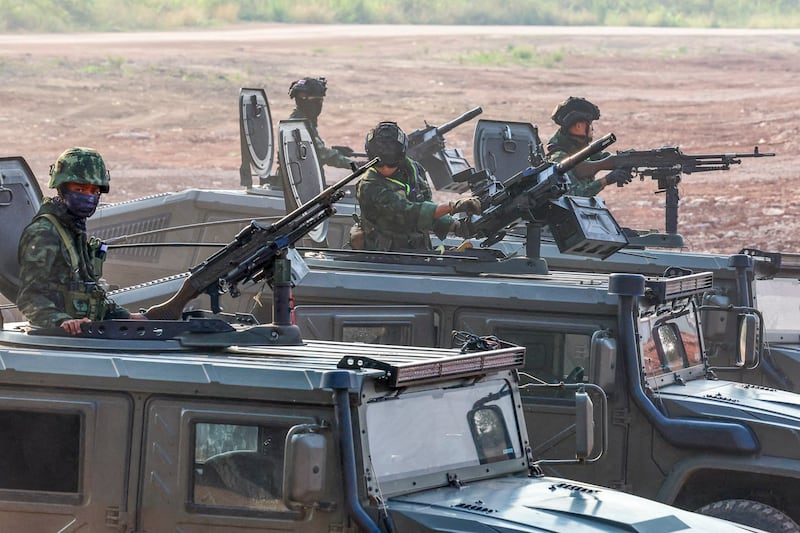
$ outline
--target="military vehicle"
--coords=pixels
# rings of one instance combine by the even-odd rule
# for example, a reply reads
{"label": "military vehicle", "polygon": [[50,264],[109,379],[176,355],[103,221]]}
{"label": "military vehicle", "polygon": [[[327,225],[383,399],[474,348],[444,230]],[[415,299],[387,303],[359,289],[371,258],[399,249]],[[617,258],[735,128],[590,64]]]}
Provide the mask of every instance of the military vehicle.
{"label": "military vehicle", "polygon": [[[776,518],[765,529],[795,528],[789,517],[798,518],[789,481],[800,476],[796,453],[777,444],[784,432],[788,443],[797,432],[797,398],[790,394],[704,379],[712,374],[705,360],[693,349],[703,338],[699,331],[682,368],[671,358],[662,374],[634,379],[635,368],[654,370],[641,354],[650,352],[649,360],[674,357],[674,353],[663,355],[620,336],[617,325],[621,302],[609,292],[607,275],[542,273],[540,257],[507,258],[492,252],[447,256],[315,252],[305,258],[311,270],[294,294],[299,324],[314,337],[406,344],[421,342],[431,346],[447,346],[452,326],[476,333],[511,332],[537,356],[526,367],[546,381],[596,382],[610,389],[613,415],[610,448],[612,456],[570,473],[691,509],[701,508],[739,520],[751,520],[763,515]],[[183,261],[167,259],[181,241],[166,244],[161,237],[177,221],[179,237],[199,259],[209,254],[195,243],[223,245],[215,236],[235,213],[268,211],[284,199],[282,190],[250,189],[224,192],[194,191],[144,199],[128,210],[123,206],[109,206],[98,211],[95,223],[109,235],[134,235],[123,240],[160,241],[161,247],[147,242],[113,251],[127,256],[116,264],[130,269],[107,270],[112,280],[151,279],[156,267],[169,274],[182,269]],[[558,455],[564,439],[563,411],[571,400],[547,394],[522,394],[526,415],[545,414],[536,427],[546,428],[534,455],[540,457]],[[713,289],[706,281],[696,293],[653,306],[659,314],[673,306],[664,329],[690,332],[692,322],[701,325],[694,299]],[[180,277],[115,294],[118,301],[145,305],[157,302],[183,282]],[[753,342],[752,309],[719,309],[727,324],[734,324]],[[250,311],[266,321],[270,310],[248,297],[223,301],[227,311]],[[334,217],[317,245],[343,242],[342,217]],[[187,199],[205,219],[204,224],[179,223]],[[343,202],[336,209],[347,218],[349,205]],[[754,358],[741,358],[742,365],[754,366]],[[258,287],[250,286],[246,296],[258,295]],[[653,310],[642,310],[635,324]],[[578,357],[583,364],[570,365]]]}
{"label": "military vehicle", "polygon": [[[495,338],[463,334],[460,350],[303,340],[289,318],[290,247],[332,213],[332,205],[341,198],[345,179],[270,225],[248,225],[226,246],[195,267],[171,299],[147,309],[148,320],[97,321],[84,324],[79,335],[17,323],[0,327],[0,416],[4,430],[0,439],[0,520],[7,531],[93,530],[124,531],[325,531],[418,532],[498,530],[509,531],[757,531],[596,486],[541,475],[541,462],[534,462],[520,394],[520,370],[525,364],[525,348]],[[185,302],[222,282],[230,289],[262,279],[273,287],[273,324],[255,325],[246,317],[207,312],[177,320],[159,319],[185,307]],[[570,461],[593,462],[593,408],[587,390],[600,388],[577,383],[573,388],[558,384],[559,395],[572,389],[578,439]]]}

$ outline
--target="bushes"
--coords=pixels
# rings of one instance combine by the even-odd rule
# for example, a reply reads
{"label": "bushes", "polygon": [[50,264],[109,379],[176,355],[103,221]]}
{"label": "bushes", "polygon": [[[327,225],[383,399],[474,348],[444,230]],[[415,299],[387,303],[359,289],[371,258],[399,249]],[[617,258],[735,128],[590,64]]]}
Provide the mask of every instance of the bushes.
{"label": "bushes", "polygon": [[0,0],[0,31],[106,31],[203,27],[240,22],[339,23],[473,24],[668,26],[762,28],[800,28],[800,0],[509,0],[479,3],[472,0],[307,0],[300,2],[292,0],[122,0]]}

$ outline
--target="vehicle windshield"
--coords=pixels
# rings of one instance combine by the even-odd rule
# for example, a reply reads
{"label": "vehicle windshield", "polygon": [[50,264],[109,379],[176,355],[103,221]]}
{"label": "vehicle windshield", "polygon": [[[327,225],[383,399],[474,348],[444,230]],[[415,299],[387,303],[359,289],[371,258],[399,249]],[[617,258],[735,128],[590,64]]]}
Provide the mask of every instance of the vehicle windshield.
{"label": "vehicle windshield", "polygon": [[762,313],[764,320],[764,327],[767,333],[772,332],[783,332],[787,333],[800,331],[800,320],[798,320],[798,309],[800,309],[800,281],[793,279],[771,279],[754,281],[754,293],[756,301],[756,306]]}
{"label": "vehicle windshield", "polygon": [[372,467],[381,482],[438,472],[450,472],[454,469],[521,457],[521,446],[516,416],[509,383],[501,378],[464,387],[413,392],[373,401],[367,405],[367,428]]}
{"label": "vehicle windshield", "polygon": [[647,377],[669,373],[703,364],[703,360],[696,311],[693,304],[682,312],[671,315],[653,315],[641,318],[639,322],[639,333],[643,367]]}

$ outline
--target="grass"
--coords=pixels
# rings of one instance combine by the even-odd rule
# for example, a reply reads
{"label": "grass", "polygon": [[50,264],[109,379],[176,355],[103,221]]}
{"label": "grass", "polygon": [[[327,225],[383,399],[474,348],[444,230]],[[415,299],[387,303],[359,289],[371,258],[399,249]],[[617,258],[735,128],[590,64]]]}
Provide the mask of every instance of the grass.
{"label": "grass", "polygon": [[317,0],[269,0],[140,0],[0,0],[0,31],[26,31],[49,32],[159,30],[186,28],[201,28],[248,22],[390,24],[440,24],[603,25],[732,28],[800,28],[800,0],[572,0],[566,3],[561,0],[511,0],[477,3],[472,0]]}

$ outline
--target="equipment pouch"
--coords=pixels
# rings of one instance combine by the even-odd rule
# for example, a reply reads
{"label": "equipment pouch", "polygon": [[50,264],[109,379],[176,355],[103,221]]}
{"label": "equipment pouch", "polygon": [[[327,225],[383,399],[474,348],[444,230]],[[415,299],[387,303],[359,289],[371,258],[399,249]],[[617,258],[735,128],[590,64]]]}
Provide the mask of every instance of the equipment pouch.
{"label": "equipment pouch", "polygon": [[351,249],[356,250],[361,250],[365,249],[366,236],[363,227],[355,223],[350,229],[349,236],[349,242]]}

